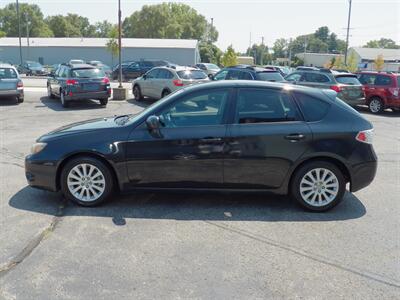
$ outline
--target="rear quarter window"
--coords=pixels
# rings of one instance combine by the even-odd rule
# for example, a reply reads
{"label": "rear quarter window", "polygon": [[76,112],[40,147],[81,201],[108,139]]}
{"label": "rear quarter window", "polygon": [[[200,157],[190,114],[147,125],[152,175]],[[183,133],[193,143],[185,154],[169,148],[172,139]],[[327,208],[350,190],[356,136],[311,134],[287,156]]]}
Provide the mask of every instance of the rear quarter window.
{"label": "rear quarter window", "polygon": [[284,81],[284,79],[281,75],[280,73],[276,72],[261,72],[257,73],[257,75],[260,80],[267,81],[271,81],[280,82]]}
{"label": "rear quarter window", "polygon": [[0,68],[0,79],[16,79],[17,77],[17,73],[13,70],[15,69],[9,68]]}
{"label": "rear quarter window", "polygon": [[306,121],[311,122],[318,121],[324,118],[324,117],[328,112],[330,108],[330,104],[324,101],[317,98],[304,93],[299,92],[295,92],[294,94],[297,101],[305,117]]}
{"label": "rear quarter window", "polygon": [[359,80],[358,80],[356,76],[337,76],[335,78],[338,83],[352,85],[359,85],[361,84]]}

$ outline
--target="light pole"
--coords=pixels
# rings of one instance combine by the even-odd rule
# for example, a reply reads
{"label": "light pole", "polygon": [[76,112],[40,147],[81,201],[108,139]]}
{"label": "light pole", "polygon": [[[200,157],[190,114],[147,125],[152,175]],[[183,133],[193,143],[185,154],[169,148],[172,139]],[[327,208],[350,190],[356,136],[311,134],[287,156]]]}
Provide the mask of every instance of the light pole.
{"label": "light pole", "polygon": [[29,49],[30,45],[29,38],[29,28],[30,22],[28,18],[28,13],[25,13],[26,27],[27,44],[27,54],[26,56],[28,61],[29,59]]}
{"label": "light pole", "polygon": [[119,57],[119,88],[122,88],[122,65],[121,48],[122,48],[121,41],[121,0],[118,0],[118,39],[119,47],[118,51]]}
{"label": "light pole", "polygon": [[346,40],[345,57],[345,63],[347,66],[347,56],[348,52],[349,36],[350,24],[351,12],[352,0],[349,0],[349,5],[348,20],[347,29]]}
{"label": "light pole", "polygon": [[22,53],[21,36],[21,32],[20,17],[19,8],[19,4],[18,0],[16,0],[16,7],[18,23],[18,28],[19,42],[19,46],[20,62],[21,66],[23,62],[22,57]]}
{"label": "light pole", "polygon": [[261,48],[261,55],[260,64],[262,67],[263,63],[264,49],[264,36],[262,36],[261,39],[262,39]]}

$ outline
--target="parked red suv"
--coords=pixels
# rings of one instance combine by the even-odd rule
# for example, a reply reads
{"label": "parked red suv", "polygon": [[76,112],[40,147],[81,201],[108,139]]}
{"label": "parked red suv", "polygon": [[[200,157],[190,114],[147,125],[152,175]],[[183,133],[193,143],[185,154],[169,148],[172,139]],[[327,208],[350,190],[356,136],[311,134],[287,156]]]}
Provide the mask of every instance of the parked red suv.
{"label": "parked red suv", "polygon": [[359,81],[363,84],[365,90],[366,98],[366,104],[368,105],[370,112],[376,114],[381,113],[384,109],[389,108],[395,111],[400,111],[400,73],[369,72],[361,72],[357,73]]}

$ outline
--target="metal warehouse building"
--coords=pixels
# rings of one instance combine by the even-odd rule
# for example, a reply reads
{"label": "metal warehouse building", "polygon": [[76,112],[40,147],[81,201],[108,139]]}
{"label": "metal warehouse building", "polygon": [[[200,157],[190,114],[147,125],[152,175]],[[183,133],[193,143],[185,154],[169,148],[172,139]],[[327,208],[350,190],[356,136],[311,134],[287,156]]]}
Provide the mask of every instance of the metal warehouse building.
{"label": "metal warehouse building", "polygon": [[[43,64],[48,65],[67,62],[71,59],[82,59],[86,61],[95,60],[99,60],[109,65],[116,64],[118,59],[112,57],[106,48],[107,38],[29,38],[29,48],[27,38],[22,38],[22,50],[23,60],[29,60],[38,61]],[[136,39],[126,38],[122,40],[122,60],[159,59],[182,65],[192,65],[198,63],[200,59],[197,40],[169,39]],[[19,64],[20,60],[19,53],[19,38],[0,38],[0,61],[9,62],[15,64]]]}

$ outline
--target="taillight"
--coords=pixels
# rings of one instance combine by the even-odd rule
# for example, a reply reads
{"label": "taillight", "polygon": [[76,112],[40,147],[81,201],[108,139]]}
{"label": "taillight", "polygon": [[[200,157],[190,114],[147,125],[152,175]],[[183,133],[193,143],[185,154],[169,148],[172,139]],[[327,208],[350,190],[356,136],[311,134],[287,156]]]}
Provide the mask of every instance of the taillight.
{"label": "taillight", "polygon": [[178,79],[174,79],[176,80],[173,80],[173,84],[176,86],[183,86],[184,85],[182,81]]}
{"label": "taillight", "polygon": [[75,85],[79,83],[75,80],[73,79],[68,79],[67,81],[66,79],[66,84],[69,85]]}
{"label": "taillight", "polygon": [[358,132],[358,134],[356,136],[356,140],[360,142],[368,144],[372,144],[373,140],[373,129],[369,129],[371,130],[366,130]]}
{"label": "taillight", "polygon": [[337,92],[337,93],[341,92],[341,87],[336,85],[332,85],[331,87],[330,85],[330,89],[331,89]]}
{"label": "taillight", "polygon": [[399,92],[400,88],[389,88],[390,93],[394,96],[397,97],[399,96]]}
{"label": "taillight", "polygon": [[17,84],[17,88],[22,88],[23,86],[23,82],[21,81],[20,80]]}
{"label": "taillight", "polygon": [[102,83],[105,84],[110,84],[110,82],[109,78],[106,77],[102,79]]}

